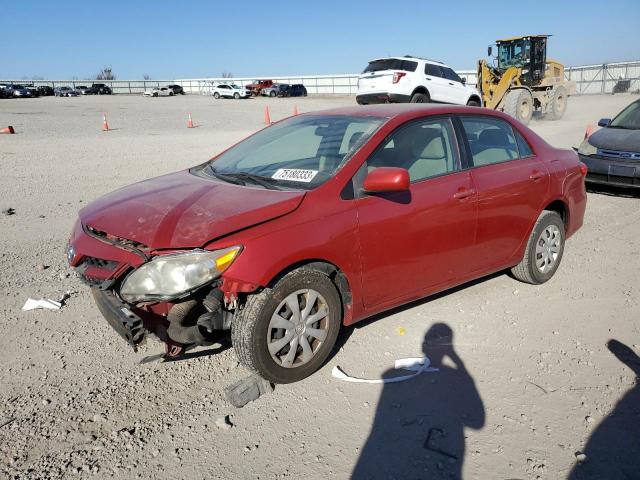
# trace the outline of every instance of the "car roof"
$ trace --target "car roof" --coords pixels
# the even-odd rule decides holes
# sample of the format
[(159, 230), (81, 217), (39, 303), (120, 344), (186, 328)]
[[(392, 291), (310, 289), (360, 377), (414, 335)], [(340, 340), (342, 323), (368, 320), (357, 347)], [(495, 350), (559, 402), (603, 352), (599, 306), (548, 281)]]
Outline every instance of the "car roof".
[(445, 104), (426, 104), (399, 103), (395, 104), (382, 104), (355, 106), (338, 108), (301, 114), (303, 116), (326, 115), (366, 117), (378, 117), (390, 119), (395, 118), (405, 120), (426, 115), (462, 114), (470, 114), (475, 115), (479, 114), (492, 116), (509, 119), (510, 117), (501, 112), (484, 108)]
[(369, 63), (373, 62), (386, 60), (390, 59), (405, 60), (419, 60), (427, 62), (447, 66), (443, 62), (436, 60), (420, 57), (408, 55), (403, 56), (395, 56), (379, 58), (369, 61)]

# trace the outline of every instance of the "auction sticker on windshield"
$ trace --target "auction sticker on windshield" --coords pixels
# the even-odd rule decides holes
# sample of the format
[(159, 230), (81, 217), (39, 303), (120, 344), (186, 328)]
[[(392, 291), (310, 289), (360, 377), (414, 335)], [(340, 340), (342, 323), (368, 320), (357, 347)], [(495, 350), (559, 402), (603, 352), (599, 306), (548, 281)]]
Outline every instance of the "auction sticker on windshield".
[(311, 182), (318, 172), (317, 170), (295, 169), (279, 169), (273, 174), (272, 178), (274, 179), (292, 181), (304, 182), (308, 183)]

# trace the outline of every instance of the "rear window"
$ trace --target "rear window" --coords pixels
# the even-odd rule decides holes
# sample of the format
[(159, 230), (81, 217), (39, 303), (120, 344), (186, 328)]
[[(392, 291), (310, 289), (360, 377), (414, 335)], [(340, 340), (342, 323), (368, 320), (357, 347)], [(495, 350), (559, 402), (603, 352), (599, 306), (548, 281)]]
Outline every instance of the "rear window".
[(408, 60), (394, 59), (384, 59), (380, 60), (377, 60), (370, 62), (363, 72), (364, 73), (381, 71), (386, 70), (400, 70), (404, 71), (415, 72), (417, 66), (417, 62)]

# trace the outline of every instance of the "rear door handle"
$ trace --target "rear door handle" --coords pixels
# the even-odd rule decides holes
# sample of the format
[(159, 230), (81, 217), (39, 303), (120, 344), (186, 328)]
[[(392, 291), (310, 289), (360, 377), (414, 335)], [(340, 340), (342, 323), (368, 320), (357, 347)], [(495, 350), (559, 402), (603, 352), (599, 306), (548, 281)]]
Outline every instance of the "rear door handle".
[(467, 198), (476, 194), (476, 193), (475, 189), (460, 189), (460, 190), (455, 193), (454, 192), (453, 198), (461, 200)]
[(453, 86), (455, 84), (451, 82), (448, 82), (450, 83), (448, 84)]
[(532, 180), (536, 181), (539, 180), (545, 176), (546, 175), (542, 172), (538, 171), (533, 171), (530, 176), (529, 178)]

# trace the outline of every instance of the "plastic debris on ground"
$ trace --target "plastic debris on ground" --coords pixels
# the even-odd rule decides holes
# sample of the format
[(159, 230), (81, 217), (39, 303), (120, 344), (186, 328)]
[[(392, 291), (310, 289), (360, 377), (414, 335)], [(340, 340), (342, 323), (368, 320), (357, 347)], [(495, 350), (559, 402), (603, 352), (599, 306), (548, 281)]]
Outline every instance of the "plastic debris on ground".
[(58, 310), (62, 307), (62, 303), (49, 299), (42, 299), (36, 300), (29, 297), (22, 308), (23, 311), (28, 311), (38, 309), (47, 309)]
[(378, 379), (364, 379), (350, 376), (343, 371), (339, 366), (335, 366), (332, 370), (332, 377), (342, 381), (354, 383), (379, 384), (395, 383), (411, 379), (423, 373), (430, 372), (437, 372), (438, 369), (430, 366), (430, 361), (428, 357), (424, 357), (418, 358), (415, 357), (411, 358), (406, 358), (396, 359), (394, 367), (397, 370), (402, 370), (414, 372), (412, 374)]

